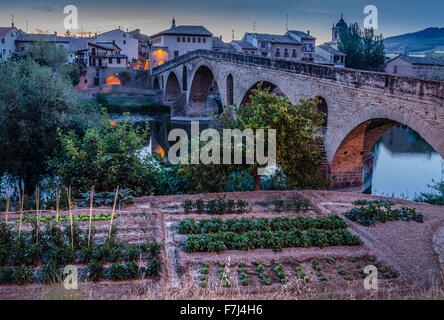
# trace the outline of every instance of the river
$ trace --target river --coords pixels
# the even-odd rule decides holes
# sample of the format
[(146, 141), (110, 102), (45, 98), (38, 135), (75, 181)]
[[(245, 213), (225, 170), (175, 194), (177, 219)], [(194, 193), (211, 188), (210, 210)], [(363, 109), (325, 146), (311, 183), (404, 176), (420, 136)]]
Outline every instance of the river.
[(436, 181), (443, 178), (444, 171), (444, 161), (440, 155), (425, 141), (414, 131), (407, 127), (397, 126), (386, 132), (374, 146), (371, 152), (375, 155), (371, 187), (365, 192), (377, 195), (384, 195), (412, 199), (421, 192), (428, 191), (427, 185), (431, 183), (433, 178)]

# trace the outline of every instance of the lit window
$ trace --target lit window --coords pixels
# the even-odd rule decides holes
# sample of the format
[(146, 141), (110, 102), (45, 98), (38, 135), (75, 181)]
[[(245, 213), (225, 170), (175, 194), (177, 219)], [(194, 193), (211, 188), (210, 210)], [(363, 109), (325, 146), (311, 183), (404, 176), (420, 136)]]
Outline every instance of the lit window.
[(182, 42), (186, 42), (186, 38), (184, 37), (182, 37)]
[(180, 42), (181, 38), (179, 37), (177, 37), (177, 42)]

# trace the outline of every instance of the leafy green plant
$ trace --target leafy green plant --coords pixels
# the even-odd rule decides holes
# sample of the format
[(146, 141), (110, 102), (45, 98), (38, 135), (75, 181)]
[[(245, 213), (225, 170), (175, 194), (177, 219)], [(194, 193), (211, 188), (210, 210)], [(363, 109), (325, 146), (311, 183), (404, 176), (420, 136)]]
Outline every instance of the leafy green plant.
[(32, 282), (32, 273), (30, 269), (28, 267), (24, 266), (15, 266), (17, 267), (13, 267), (13, 278), (16, 284), (21, 285), (28, 284)]
[(47, 284), (56, 283), (61, 281), (62, 275), (60, 270), (55, 263), (51, 262), (41, 266), (40, 271), (41, 275), (40, 276), (42, 281)]
[(159, 273), (161, 269), (161, 265), (159, 261), (155, 258), (154, 258), (147, 264), (145, 274), (146, 277), (157, 276)]
[[(139, 267), (137, 263), (132, 261), (131, 261), (126, 264), (124, 269), (125, 269), (126, 278), (129, 279), (137, 279), (139, 276)], [(151, 266), (150, 263), (157, 259), (153, 259), (148, 265), (150, 265), (151, 268), (151, 271), (149, 272), (153, 272), (153, 266)], [(148, 266), (147, 267), (148, 270)]]
[(95, 282), (98, 282), (103, 279), (104, 273), (104, 268), (102, 263), (94, 260), (89, 263), (88, 264), (86, 270), (87, 268), (87, 274), (88, 280)]
[(12, 283), (12, 282), (14, 279), (14, 272), (13, 268), (9, 267), (0, 267), (0, 284), (7, 284)]
[(193, 201), (189, 199), (187, 199), (183, 201), (182, 205), (184, 209), (184, 213), (187, 214), (191, 213), (193, 208)]
[(125, 266), (122, 265), (118, 263), (114, 263), (109, 267), (108, 272), (109, 278), (114, 281), (120, 281), (125, 279), (126, 277), (126, 273)]

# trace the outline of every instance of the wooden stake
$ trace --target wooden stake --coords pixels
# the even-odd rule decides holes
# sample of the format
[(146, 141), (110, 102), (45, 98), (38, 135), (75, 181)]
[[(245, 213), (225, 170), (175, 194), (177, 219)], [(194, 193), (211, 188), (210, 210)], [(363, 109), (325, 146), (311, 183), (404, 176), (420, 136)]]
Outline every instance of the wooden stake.
[(22, 224), (23, 213), (24, 199), (24, 191), (22, 190), (21, 196), (19, 200), (20, 214), (19, 231), (19, 240), (21, 236)]
[(59, 218), (59, 212), (60, 196), (60, 190), (58, 189), (56, 189), (56, 221), (58, 224)]
[(10, 202), (11, 188), (9, 188), (9, 189), (6, 205), (6, 223), (8, 223), (8, 217)]
[(39, 242), (39, 222), (40, 218), (39, 207), (39, 188), (37, 185), (36, 190), (36, 225), (37, 223), (36, 230), (36, 239), (37, 245)]
[(74, 242), (73, 244), (74, 239), (73, 230), (73, 220), (71, 206), (71, 185), (68, 190), (68, 187), (67, 190), (67, 195), (68, 203), (70, 218), (71, 233), (71, 237), (72, 249), (74, 246)]
[(92, 220), (93, 202), (94, 187), (92, 184), (90, 199), (90, 209), (89, 226), (88, 244), (88, 247), (90, 247), (91, 238)]
[(111, 234), (113, 223), (114, 214), (117, 200), (119, 188), (119, 186), (117, 186), (116, 191), (113, 207), (112, 211), (110, 227), (109, 233), (109, 237), (108, 238), (112, 237), (111, 236)]

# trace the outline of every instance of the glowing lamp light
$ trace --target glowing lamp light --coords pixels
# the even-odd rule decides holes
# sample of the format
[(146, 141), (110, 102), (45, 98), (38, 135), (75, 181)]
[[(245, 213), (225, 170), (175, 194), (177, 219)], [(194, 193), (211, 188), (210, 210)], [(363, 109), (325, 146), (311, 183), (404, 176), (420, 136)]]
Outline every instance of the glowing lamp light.
[(119, 123), (113, 120), (110, 120), (110, 124), (113, 126), (117, 126), (118, 124)]

